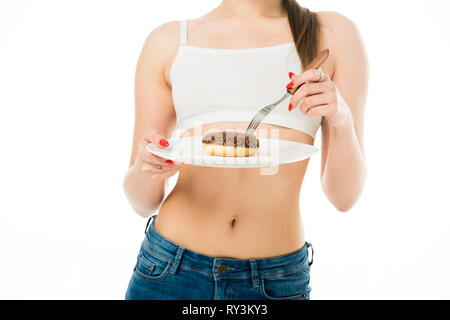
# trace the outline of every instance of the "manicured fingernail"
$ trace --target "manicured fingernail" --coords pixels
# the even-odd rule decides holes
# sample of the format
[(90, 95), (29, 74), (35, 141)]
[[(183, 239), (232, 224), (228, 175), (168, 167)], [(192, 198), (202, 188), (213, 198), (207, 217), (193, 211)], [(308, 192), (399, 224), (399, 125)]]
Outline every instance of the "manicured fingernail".
[(291, 103), (289, 106), (289, 111), (292, 111), (293, 107)]
[(286, 87), (286, 89), (290, 89), (294, 86), (294, 82), (289, 83)]
[(174, 165), (174, 162), (171, 160), (166, 160), (165, 163), (169, 165)]
[(161, 139), (159, 143), (161, 146), (165, 148), (169, 146), (169, 142), (165, 139)]
[(293, 78), (291, 77), (295, 75), (295, 74), (291, 72), (289, 74), (289, 78)]

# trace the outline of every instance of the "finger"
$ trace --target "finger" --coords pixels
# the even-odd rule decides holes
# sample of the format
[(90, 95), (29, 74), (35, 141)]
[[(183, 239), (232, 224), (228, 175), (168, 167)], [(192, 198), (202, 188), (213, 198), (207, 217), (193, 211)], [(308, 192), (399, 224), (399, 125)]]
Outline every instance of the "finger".
[(155, 130), (149, 130), (144, 134), (143, 139), (143, 140), (153, 144), (160, 148), (165, 148), (169, 147), (169, 142), (162, 133), (162, 132)]
[(311, 81), (317, 82), (330, 81), (330, 76), (321, 70), (317, 69), (313, 69), (314, 71), (314, 80)]
[(156, 155), (152, 153), (146, 148), (140, 148), (137, 157), (141, 160), (145, 162), (157, 164), (162, 165), (172, 165), (176, 164), (174, 161), (163, 158)]
[(320, 116), (324, 116), (326, 117), (331, 115), (332, 113), (332, 108), (330, 104), (325, 104), (327, 105), (322, 105), (311, 108), (309, 110), (306, 114), (306, 116), (311, 117)]
[(322, 105), (328, 104), (331, 102), (332, 98), (331, 94), (316, 94), (318, 95), (314, 95), (306, 97), (300, 107), (300, 111), (304, 114), (308, 113), (309, 110), (314, 107)]
[(153, 174), (160, 173), (161, 173), (170, 169), (168, 166), (165, 166), (146, 162), (141, 165), (142, 171)]
[(304, 84), (294, 95), (291, 100), (291, 105), (295, 107), (297, 107), (302, 100), (311, 95), (314, 95), (326, 92), (327, 91), (327, 87), (326, 83), (322, 82), (318, 83), (312, 83)]
[(152, 176), (153, 179), (164, 179), (168, 178), (172, 176), (177, 172), (180, 170), (178, 169), (173, 168), (171, 169), (170, 169), (160, 173), (154, 173)]
[(288, 84), (286, 88), (289, 89), (295, 89), (304, 84), (308, 82), (313, 82), (317, 81), (321, 78), (321, 74), (319, 70), (315, 69), (310, 69), (296, 76), (292, 76), (292, 82)]
[(174, 170), (178, 170), (179, 169), (177, 166), (165, 165), (153, 164), (155, 163), (144, 162), (141, 167), (144, 172), (146, 172), (154, 174), (159, 174), (164, 173), (168, 171)]
[(330, 82), (331, 80), (330, 76), (326, 73), (322, 72), (323, 76), (323, 80), (321, 81)]

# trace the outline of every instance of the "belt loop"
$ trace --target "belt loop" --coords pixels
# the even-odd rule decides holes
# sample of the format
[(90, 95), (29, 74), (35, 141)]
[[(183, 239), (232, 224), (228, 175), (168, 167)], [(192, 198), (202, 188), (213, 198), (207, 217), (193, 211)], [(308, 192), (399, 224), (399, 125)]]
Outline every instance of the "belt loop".
[(172, 275), (176, 274), (177, 270), (181, 260), (182, 256), (184, 252), (185, 248), (178, 246), (178, 248), (175, 256), (175, 260), (169, 271), (169, 273), (174, 274)]
[(155, 214), (151, 216), (148, 220), (145, 228), (145, 232), (144, 233), (146, 234), (150, 223), (153, 217), (154, 218), (155, 218), (157, 214)]
[(257, 288), (259, 287), (259, 279), (258, 268), (256, 260), (250, 259), (252, 260), (249, 260), (251, 268), (252, 287)]
[(312, 244), (311, 244), (307, 242), (306, 241), (307, 248), (311, 248), (311, 262), (310, 260), (309, 265), (310, 267), (313, 263), (314, 254), (314, 250)]

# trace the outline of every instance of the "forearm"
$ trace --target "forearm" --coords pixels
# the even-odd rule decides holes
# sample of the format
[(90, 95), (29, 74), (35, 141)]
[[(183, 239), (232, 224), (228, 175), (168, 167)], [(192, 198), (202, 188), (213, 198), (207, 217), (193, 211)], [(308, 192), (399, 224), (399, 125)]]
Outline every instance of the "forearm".
[(367, 169), (364, 155), (361, 148), (352, 122), (350, 125), (343, 127), (331, 127), (330, 130), (327, 159), (326, 164), (322, 178), (322, 185), (325, 193), (329, 200), (338, 210), (343, 212), (348, 211), (354, 206), (361, 194), (366, 179)]
[(165, 180), (163, 179), (152, 179), (152, 173), (148, 172), (144, 172), (134, 165), (128, 170), (123, 183), (124, 191), (131, 205), (136, 212), (143, 217), (147, 217), (157, 210), (164, 198)]

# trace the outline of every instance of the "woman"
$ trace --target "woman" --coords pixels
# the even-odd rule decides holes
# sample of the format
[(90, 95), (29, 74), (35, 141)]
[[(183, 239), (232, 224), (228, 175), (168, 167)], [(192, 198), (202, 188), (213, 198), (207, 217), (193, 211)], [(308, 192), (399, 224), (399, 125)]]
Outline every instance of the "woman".
[[(308, 161), (278, 166), (269, 175), (258, 169), (223, 169), (184, 165), (154, 156), (144, 148), (151, 143), (163, 149), (169, 146), (168, 138), (178, 129), (184, 129), (183, 135), (202, 135), (206, 132), (228, 130), (242, 131), (246, 129), (249, 119), (262, 107), (275, 101), (289, 88), (296, 88), (305, 83), (288, 102), (279, 105), (259, 128), (255, 135), (274, 137), (313, 145), (318, 128), (322, 127), (322, 164), (321, 179), (325, 195), (338, 210), (343, 212), (351, 210), (361, 193), (366, 175), (363, 147), (363, 120), (367, 86), (367, 65), (363, 45), (355, 25), (345, 17), (331, 12), (312, 13), (293, 0), (223, 0), (218, 7), (199, 19), (170, 22), (155, 29), (146, 40), (136, 71), (136, 112), (134, 138), (130, 166), (124, 182), (125, 193), (136, 212), (146, 218), (159, 209), (149, 220), (148, 227), (126, 295), (127, 299), (310, 299), (309, 272), (313, 261), (311, 244), (306, 242), (300, 216), (299, 196)], [(323, 48), (330, 48), (331, 55), (321, 69), (301, 72), (300, 65), (307, 66)], [(179, 171), (178, 183), (164, 201), (167, 179)], [(294, 70), (286, 70), (286, 61), (293, 51), (298, 63)]]

